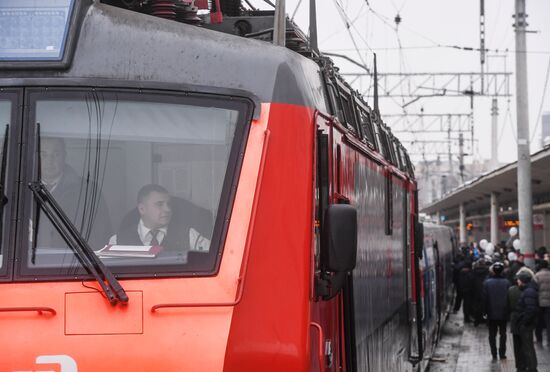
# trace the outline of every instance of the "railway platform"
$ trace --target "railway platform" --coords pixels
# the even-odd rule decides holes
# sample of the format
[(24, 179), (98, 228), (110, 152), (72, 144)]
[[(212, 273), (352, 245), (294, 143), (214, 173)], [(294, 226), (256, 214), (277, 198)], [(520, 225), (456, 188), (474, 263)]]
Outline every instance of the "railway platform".
[[(441, 339), (428, 368), (428, 372), (516, 372), (512, 341), (512, 336), (508, 331), (506, 359), (493, 362), (488, 341), (488, 330), (484, 323), (475, 327), (471, 324), (464, 324), (462, 313), (450, 314), (441, 333)], [(539, 372), (550, 371), (550, 346), (544, 341), (543, 346), (535, 342)]]

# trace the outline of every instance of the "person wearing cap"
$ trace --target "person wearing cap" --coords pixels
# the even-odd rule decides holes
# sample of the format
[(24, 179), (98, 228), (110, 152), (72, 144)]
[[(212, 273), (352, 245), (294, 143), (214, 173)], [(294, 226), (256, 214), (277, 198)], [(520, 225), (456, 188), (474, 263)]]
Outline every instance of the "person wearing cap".
[(532, 276), (525, 270), (518, 273), (517, 278), (517, 285), (520, 290), (519, 298), (517, 300), (514, 310), (515, 314), (511, 317), (511, 331), (513, 335), (515, 357), (517, 370), (528, 372), (537, 371), (537, 360), (533, 342), (533, 330), (536, 324), (538, 305), (538, 293), (537, 286)]
[(514, 252), (510, 252), (508, 255), (508, 258), (510, 262), (509, 270), (508, 271), (508, 278), (511, 282), (515, 282), (517, 273), (518, 273), (520, 269), (524, 266), (523, 262), (519, 260), (519, 258), (518, 254)]
[(484, 312), (487, 317), (487, 322), (489, 330), (489, 343), (491, 350), (493, 361), (497, 361), (497, 349), (496, 342), (497, 330), (499, 334), (499, 341), (498, 356), (502, 359), (506, 359), (506, 332), (507, 320), (509, 315), (508, 300), (508, 291), (510, 286), (510, 282), (502, 276), (504, 266), (501, 262), (497, 262), (491, 266), (493, 276), (485, 280), (483, 284), (483, 298)]
[(542, 343), (542, 335), (543, 325), (545, 325), (547, 333), (547, 338), (548, 346), (550, 346), (550, 269), (547, 261), (543, 260), (539, 263), (539, 271), (535, 275), (535, 279), (539, 287), (538, 291), (539, 309), (540, 316), (535, 333), (538, 342)]

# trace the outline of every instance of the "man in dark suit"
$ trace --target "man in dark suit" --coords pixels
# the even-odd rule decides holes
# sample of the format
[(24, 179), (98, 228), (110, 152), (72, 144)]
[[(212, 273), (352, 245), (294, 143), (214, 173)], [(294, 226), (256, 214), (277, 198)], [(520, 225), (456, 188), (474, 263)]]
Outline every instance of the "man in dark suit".
[(487, 317), (487, 322), (489, 330), (489, 342), (493, 360), (497, 361), (497, 345), (496, 341), (497, 331), (499, 332), (499, 345), (498, 354), (501, 360), (506, 358), (506, 332), (507, 320), (509, 316), (508, 301), (508, 292), (511, 283), (507, 279), (502, 276), (504, 265), (500, 262), (496, 262), (492, 267), (493, 276), (484, 281), (483, 286), (482, 298), (483, 298), (484, 313)]
[[(105, 236), (109, 236), (113, 232), (106, 203), (101, 195), (101, 191), (98, 187), (97, 176), (93, 174), (85, 180), (71, 167), (66, 162), (66, 147), (63, 138), (46, 137), (41, 140), (40, 150), (41, 164), (41, 180), (60, 206), (82, 235), (94, 249), (103, 247)], [(67, 246), (47, 217), (43, 216), (40, 220), (37, 247), (54, 247), (59, 248)]]
[(183, 213), (189, 218), (180, 218), (176, 221), (173, 217), (172, 200), (168, 192), (164, 187), (154, 184), (149, 184), (139, 189), (137, 200), (137, 210), (139, 214), (139, 220), (136, 227), (136, 222), (123, 222), (121, 229), (108, 242), (112, 245), (143, 245), (162, 246), (165, 252), (175, 253), (186, 258), (189, 251), (208, 251), (210, 247), (210, 240), (201, 234), (193, 224), (193, 212), (189, 209)]

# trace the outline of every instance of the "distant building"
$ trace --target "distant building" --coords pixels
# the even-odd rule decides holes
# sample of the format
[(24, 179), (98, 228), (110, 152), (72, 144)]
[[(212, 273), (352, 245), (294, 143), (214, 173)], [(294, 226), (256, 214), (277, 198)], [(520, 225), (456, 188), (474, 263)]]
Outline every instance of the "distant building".
[(430, 160), (428, 161), (422, 161), (415, 164), (415, 173), (418, 184), (418, 192), (419, 204), (423, 206), (441, 198), (445, 194), (449, 192), (460, 184), (461, 182), (459, 175), (459, 163), (454, 161), (451, 170), (448, 162), (437, 160)]
[(550, 146), (550, 112), (545, 112), (542, 116), (542, 128), (541, 143), (542, 147), (545, 147)]
[(415, 176), (418, 183), (418, 197), (420, 209), (440, 199), (464, 182), (477, 177), (488, 171), (491, 167), (491, 160), (481, 160), (475, 159), (470, 163), (464, 164), (463, 179), (460, 174), (460, 165), (457, 160), (453, 162), (452, 167), (448, 162), (439, 160), (420, 161), (415, 164)]

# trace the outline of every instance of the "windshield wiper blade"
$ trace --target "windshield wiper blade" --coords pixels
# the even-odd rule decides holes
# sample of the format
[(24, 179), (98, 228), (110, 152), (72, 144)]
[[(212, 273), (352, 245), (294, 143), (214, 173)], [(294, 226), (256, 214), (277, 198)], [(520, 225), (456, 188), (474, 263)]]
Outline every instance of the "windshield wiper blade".
[(117, 302), (128, 303), (128, 296), (125, 291), (112, 272), (107, 268), (89, 245), (52, 195), (41, 181), (40, 146), (40, 124), (36, 123), (36, 163), (37, 167), (36, 174), (37, 181), (29, 183), (29, 187), (33, 194), (36, 205), (35, 210), (35, 223), (33, 237), (33, 260), (35, 254), (37, 237), (38, 207), (42, 210), (67, 244), (75, 253), (80, 262), (92, 275), (101, 287), (110, 303), (114, 306)]
[(110, 270), (107, 268), (82, 236), (50, 193), (41, 181), (37, 181), (29, 184), (31, 190), (40, 207), (44, 212), (69, 246), (76, 254), (85, 268), (89, 270), (102, 288), (109, 301), (113, 305), (120, 301), (124, 303), (128, 302), (128, 296), (121, 285)]
[(3, 214), (5, 205), (8, 203), (8, 199), (5, 193), (5, 183), (7, 164), (7, 156), (9, 129), (9, 124), (6, 124), (5, 132), (1, 155), (2, 157), (0, 169), (0, 244), (2, 244), (3, 238)]

